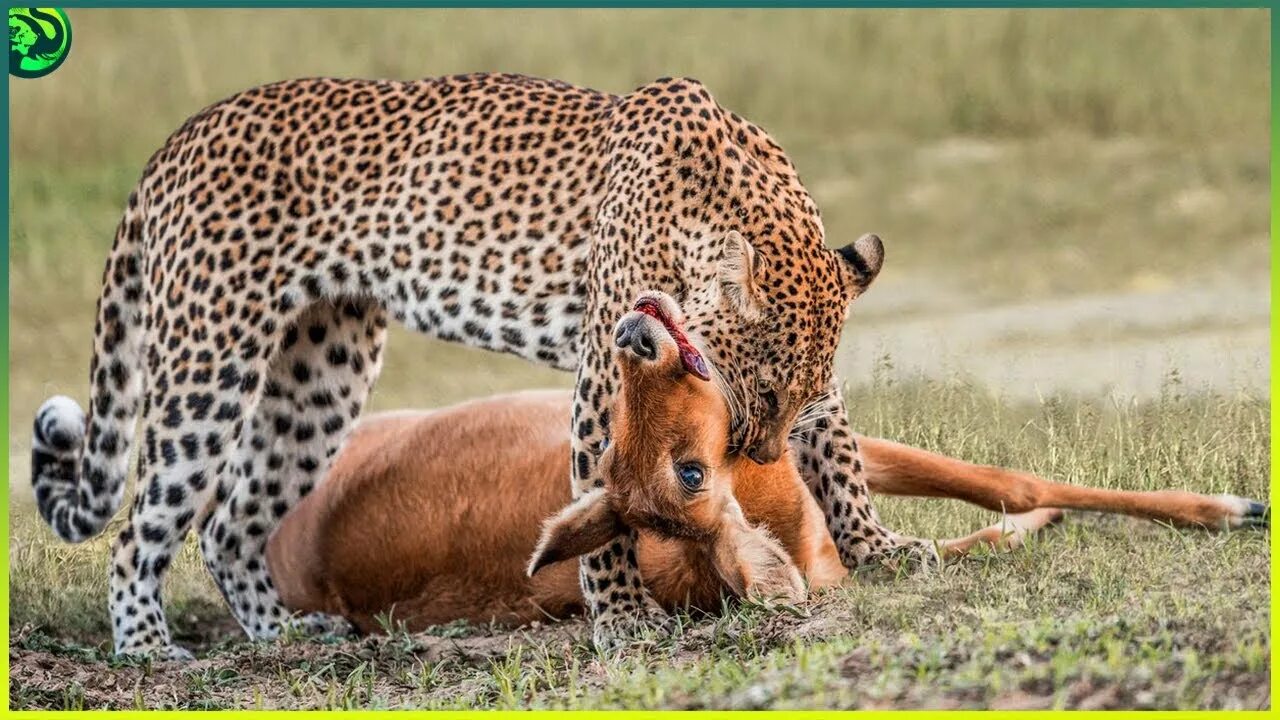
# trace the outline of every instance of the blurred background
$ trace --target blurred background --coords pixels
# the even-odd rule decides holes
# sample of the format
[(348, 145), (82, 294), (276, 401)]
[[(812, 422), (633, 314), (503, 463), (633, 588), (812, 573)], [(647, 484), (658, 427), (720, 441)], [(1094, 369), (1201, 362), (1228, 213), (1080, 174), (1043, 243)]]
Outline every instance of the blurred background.
[[(821, 207), (832, 246), (872, 230), (885, 238), (888, 259), (880, 279), (856, 306), (839, 355), (839, 372), (854, 386), (901, 376), (959, 379), (1001, 398), (1030, 402), (1057, 393), (1140, 398), (1156, 396), (1173, 381), (1195, 388), (1267, 394), (1269, 305), (1269, 39), (1265, 10), (1152, 11), (658, 10), (593, 11), (503, 10), (246, 11), (162, 10), (72, 10), (75, 48), (60, 70), (40, 80), (10, 79), (11, 478), (25, 494), (28, 419), (42, 398), (59, 391), (83, 399), (101, 269), (123, 202), (149, 156), (186, 117), (241, 88), (286, 78), (325, 75), (404, 79), (485, 70), (529, 73), (622, 93), (660, 76), (687, 75), (702, 79), (722, 104), (764, 126), (788, 150)], [(398, 331), (373, 407), (431, 405), (510, 388), (569, 384), (569, 377), (509, 358), (444, 345)]]
[[(51, 634), (105, 643), (106, 548), (114, 532), (76, 548), (61, 544), (40, 524), (29, 501), (29, 427), (35, 407), (53, 392), (86, 400), (93, 315), (105, 257), (126, 196), (150, 155), (190, 114), (243, 88), (288, 78), (324, 75), (405, 79), (478, 71), (526, 72), (621, 94), (661, 76), (700, 78), (722, 104), (763, 126), (787, 149), (821, 208), (833, 247), (873, 230), (885, 239), (888, 258), (880, 279), (856, 305), (837, 358), (856, 428), (978, 461), (1013, 465), (1077, 483), (1130, 488), (1180, 487), (1266, 498), (1269, 485), (1269, 18), (1266, 10), (979, 11), (828, 10), (374, 10), (69, 10), (75, 44), (57, 72), (39, 80), (10, 79), (10, 369), (11, 627), (45, 626)], [(976, 575), (950, 591), (988, 600), (978, 626), (1018, 618), (1019, 597), (1043, 597), (1044, 607), (1112, 629), (1114, 612), (1160, 628), (1168, 617), (1239, 645), (1221, 667), (1237, 668), (1266, 695), (1268, 581), (1266, 539), (1195, 545), (1150, 524), (1068, 524), (1068, 541), (1033, 570), (1009, 566), (1007, 578)], [(508, 357), (437, 343), (396, 328), (372, 408), (430, 406), (509, 389), (569, 385), (572, 378)], [(229, 622), (192, 546), (174, 565), (170, 594), (179, 640), (200, 643), (210, 615)], [(880, 512), (895, 529), (931, 536), (968, 532), (992, 517), (973, 508), (879, 501)], [(1178, 704), (1233, 704), (1177, 667)], [(865, 616), (892, 618), (915, 599), (909, 584)], [(1219, 591), (1199, 610), (1181, 605), (1192, 585)]]
[[(292, 77), (327, 75), (407, 79), (488, 69), (529, 73), (621, 93), (660, 76), (689, 75), (706, 82), (721, 103), (763, 125), (788, 150), (822, 209), (831, 245), (872, 230), (886, 239), (888, 258), (882, 277), (856, 307), (839, 363), (847, 380), (864, 383), (878, 366), (937, 375), (961, 373), (1001, 392), (1023, 397), (1058, 391), (1151, 395), (1175, 369), (1186, 382), (1266, 390), (1268, 334), (1268, 19), (1265, 11), (907, 11), (895, 10), (501, 11), (443, 10), (243, 11), (169, 10), (71, 12), (75, 49), (56, 74), (36, 81), (11, 79), (11, 427), (25, 428), (31, 409), (49, 392), (85, 393), (90, 334), (101, 269), (123, 201), (150, 154), (194, 111), (248, 86)], [(521, 363), (397, 336), (381, 390), (395, 389), (393, 405), (437, 402), (513, 386), (567, 382)]]

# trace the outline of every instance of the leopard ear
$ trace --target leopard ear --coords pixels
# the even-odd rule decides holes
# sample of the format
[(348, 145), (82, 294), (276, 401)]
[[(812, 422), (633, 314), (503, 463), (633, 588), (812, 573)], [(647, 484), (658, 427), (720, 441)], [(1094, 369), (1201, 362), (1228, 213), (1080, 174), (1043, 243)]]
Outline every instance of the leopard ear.
[(859, 294), (867, 288), (880, 272), (884, 258), (884, 247), (878, 235), (868, 233), (863, 235), (853, 242), (836, 251), (850, 271), (847, 282), (854, 293)]
[(760, 314), (760, 305), (756, 277), (758, 262), (756, 251), (746, 239), (736, 230), (729, 230), (723, 241), (723, 253), (718, 273), (719, 286), (722, 299), (734, 310), (748, 319), (753, 319)]

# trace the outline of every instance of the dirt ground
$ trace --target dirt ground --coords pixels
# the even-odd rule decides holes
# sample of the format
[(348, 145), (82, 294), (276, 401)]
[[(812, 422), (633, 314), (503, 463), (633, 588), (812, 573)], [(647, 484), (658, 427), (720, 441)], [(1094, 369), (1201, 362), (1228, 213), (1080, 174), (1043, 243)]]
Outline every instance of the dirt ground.
[[(902, 630), (890, 642), (837, 592), (802, 610), (738, 609), (719, 619), (685, 618), (675, 632), (605, 657), (588, 647), (588, 625), (580, 619), (510, 630), (454, 626), (414, 635), (400, 633), (356, 639), (249, 644), (226, 638), (226, 629), (204, 624), (209, 634), (184, 640), (198, 648), (209, 647), (206, 656), (189, 664), (124, 662), (106, 658), (100, 649), (62, 644), (26, 626), (10, 637), (11, 684), (14, 707), (177, 708), (442, 707), (525, 705), (538, 694), (556, 699), (549, 706), (655, 705), (683, 709), (750, 708), (814, 706), (870, 708), (1110, 709), (1172, 707), (1177, 701), (1188, 663), (1233, 651), (1235, 641), (1207, 627), (1189, 627), (1174, 620), (1145, 625), (1142, 619), (1111, 618), (1117, 630), (1061, 619), (1031, 643), (963, 642), (921, 658), (918, 642)], [(1068, 648), (1107, 647), (1110, 653), (1149, 654), (1171, 635), (1178, 638), (1171, 649), (1182, 658), (1118, 677), (1086, 673), (1063, 682), (1033, 671), (1007, 687), (887, 680), (886, 669), (906, 661), (923, 681), (931, 671), (962, 671), (981, 656), (1015, 671), (1051, 664)], [(769, 654), (787, 656), (787, 661), (744, 670), (751, 680), (725, 688), (715, 682), (668, 685), (657, 703), (612, 693), (611, 687), (629, 675), (735, 659), (740, 654), (754, 658)], [(1221, 667), (1198, 683), (1197, 696), (1207, 699), (1205, 708), (1268, 708), (1270, 688), (1266, 668)], [(862, 627), (866, 635), (853, 645), (839, 645), (819, 662), (794, 649), (818, 646), (853, 629)], [(535, 676), (544, 665), (543, 681), (503, 688), (503, 679)], [(797, 672), (822, 679), (819, 683), (796, 684)], [(962, 597), (945, 591), (939, 601), (955, 603)], [(1108, 643), (1128, 635), (1120, 650)], [(965, 622), (955, 630), (965, 638)]]

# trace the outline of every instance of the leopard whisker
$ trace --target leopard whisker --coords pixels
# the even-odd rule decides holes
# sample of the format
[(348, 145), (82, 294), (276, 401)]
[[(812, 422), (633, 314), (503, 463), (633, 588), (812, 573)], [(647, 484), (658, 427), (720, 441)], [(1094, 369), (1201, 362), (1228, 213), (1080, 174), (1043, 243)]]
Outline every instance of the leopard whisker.
[(805, 410), (798, 414), (794, 424), (811, 423), (826, 417), (830, 415), (829, 411), (821, 407)]
[(788, 437), (790, 439), (802, 439), (808, 432), (816, 427), (818, 420), (816, 419), (803, 423), (794, 423)]
[(734, 391), (732, 384), (728, 382), (715, 363), (706, 363), (711, 371), (712, 379), (726, 401), (730, 414), (730, 426), (735, 427), (745, 420), (745, 408), (742, 401)]

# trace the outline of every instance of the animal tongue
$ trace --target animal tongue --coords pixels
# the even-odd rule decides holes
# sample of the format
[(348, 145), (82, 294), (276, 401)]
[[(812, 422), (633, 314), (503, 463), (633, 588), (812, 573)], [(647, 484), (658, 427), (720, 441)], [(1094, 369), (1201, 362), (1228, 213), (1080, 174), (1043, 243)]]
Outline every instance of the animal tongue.
[(657, 302), (650, 300), (642, 300), (635, 305), (634, 310), (648, 315), (657, 319), (662, 323), (676, 343), (682, 364), (686, 371), (705, 381), (710, 381), (710, 376), (704, 359), (697, 349), (693, 347), (683, 332), (662, 311)]
[(710, 381), (709, 373), (704, 359), (699, 352), (690, 345), (682, 336), (676, 338), (680, 351), (680, 355), (683, 365), (687, 371), (704, 381)]

